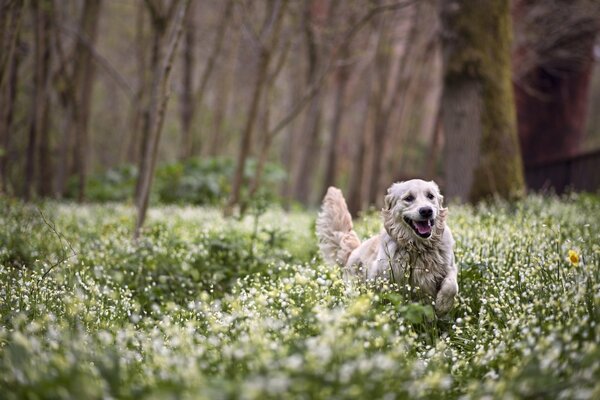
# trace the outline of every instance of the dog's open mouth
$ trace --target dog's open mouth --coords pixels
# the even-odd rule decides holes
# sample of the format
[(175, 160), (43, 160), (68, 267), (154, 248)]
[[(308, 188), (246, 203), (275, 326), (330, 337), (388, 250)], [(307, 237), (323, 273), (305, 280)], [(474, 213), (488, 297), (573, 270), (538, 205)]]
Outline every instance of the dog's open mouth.
[(419, 221), (413, 220), (405, 216), (404, 219), (407, 224), (414, 230), (417, 235), (423, 238), (429, 238), (432, 233), (432, 228), (434, 225), (434, 219), (426, 220)]

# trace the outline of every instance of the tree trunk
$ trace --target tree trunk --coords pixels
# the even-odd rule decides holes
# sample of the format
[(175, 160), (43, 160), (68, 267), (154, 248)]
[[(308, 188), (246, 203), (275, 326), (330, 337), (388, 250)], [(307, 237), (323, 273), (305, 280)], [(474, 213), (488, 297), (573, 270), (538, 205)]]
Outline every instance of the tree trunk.
[(183, 62), (182, 87), (180, 104), (181, 110), (181, 125), (182, 137), (179, 155), (179, 160), (184, 160), (188, 158), (192, 155), (192, 121), (194, 110), (193, 73), (195, 66), (195, 59), (194, 55), (195, 49), (195, 35), (194, 6), (197, 2), (191, 2), (189, 10), (185, 18), (185, 30), (183, 52)]
[(442, 122), (445, 135), (445, 163), (446, 183), (445, 192), (447, 197), (473, 201), (493, 195), (508, 197), (520, 194), (525, 189), (516, 128), (516, 119), (511, 82), (510, 53), (511, 25), (508, 0), (495, 0), (483, 3), (460, 0), (442, 10), (442, 20), (452, 42), (445, 43), (445, 63), (444, 92), (442, 100), (443, 114)]
[(261, 128), (263, 134), (261, 138), (261, 142), (258, 160), (253, 178), (249, 188), (247, 199), (241, 203), (240, 214), (243, 215), (248, 206), (248, 204), (256, 194), (262, 182), (263, 173), (265, 168), (270, 148), (276, 135), (279, 131), (272, 132), (271, 128), (270, 119), (271, 104), (272, 98), (271, 93), (278, 76), (282, 70), (288, 55), (288, 48), (286, 45), (286, 50), (283, 51), (278, 61), (275, 63), (274, 70), (269, 77), (264, 94), (263, 105), (262, 125)]
[(40, 90), (39, 94), (42, 98), (40, 113), (37, 127), (39, 140), (39, 182), (38, 189), (40, 196), (47, 197), (53, 195), (53, 167), (51, 157), (50, 128), (51, 130), (50, 119), (50, 84), (51, 48), (50, 39), (52, 35), (51, 31), (53, 7), (51, 2), (42, 2), (40, 9), (41, 11), (40, 17), (42, 26), (40, 42), (41, 56), (41, 65), (36, 66), (40, 86)]
[(360, 123), (357, 124), (357, 128), (355, 134), (355, 140), (356, 146), (354, 150), (353, 162), (351, 169), (350, 182), (348, 192), (348, 208), (352, 216), (356, 217), (362, 208), (363, 192), (367, 147), (371, 135), (368, 128), (370, 124), (370, 106), (372, 94), (372, 82), (373, 78), (370, 70), (367, 71), (366, 83), (363, 91), (366, 95), (362, 99), (362, 110), (358, 113), (361, 117)]
[(475, 166), (480, 165), (480, 161), (482, 130), (482, 100), (480, 84), (475, 81), (446, 82), (443, 98), (443, 124), (446, 140), (444, 152), (445, 189), (445, 195), (449, 198), (457, 197), (463, 200), (467, 200), (472, 187), (474, 186)]
[(262, 178), (265, 166), (267, 161), (269, 150), (272, 144), (273, 136), (269, 134), (270, 126), (270, 105), (271, 99), (270, 92), (273, 81), (272, 83), (272, 79), (265, 92), (263, 103), (263, 111), (261, 129), (264, 132), (261, 143), (258, 160), (255, 168), (255, 172), (249, 187), (247, 198), (243, 201), (240, 202), (240, 215), (244, 215), (249, 203), (256, 194), (262, 182)]
[(593, 64), (593, 50), (596, 37), (600, 29), (600, 3), (583, 0), (568, 2), (552, 0), (538, 3), (529, 1), (519, 0), (514, 2), (515, 35), (517, 39), (513, 54), (513, 68), (516, 79), (514, 85), (517, 109), (519, 136), (521, 145), (523, 161), (526, 166), (546, 161), (572, 156), (578, 153), (584, 136), (587, 115), (591, 73)]
[[(218, 28), (211, 52), (208, 58), (207, 63), (200, 78), (200, 83), (195, 95), (194, 106), (196, 113), (192, 113), (190, 122), (193, 126), (196, 114), (202, 115), (201, 109), (207, 89), (209, 80), (212, 75), (217, 60), (222, 50), (224, 40), (227, 27), (232, 15), (234, 8), (234, 4), (233, 0), (227, 0), (220, 20), (218, 26)], [(201, 147), (193, 141), (193, 136), (190, 132), (187, 138), (189, 145), (189, 153), (188, 157), (193, 153), (198, 153)]]
[[(390, 93), (388, 88), (391, 74), (392, 56), (391, 45), (387, 36), (387, 29), (385, 20), (381, 19), (378, 29), (374, 71), (376, 82), (376, 86), (372, 94), (373, 122), (373, 131), (370, 156), (370, 167), (368, 171), (368, 181), (367, 202), (374, 205), (378, 199), (382, 194), (378, 192), (379, 188), (379, 182), (383, 161), (383, 154), (386, 137), (388, 133), (388, 123), (395, 97), (397, 97), (396, 93)], [(398, 65), (402, 66), (402, 60)], [(386, 99), (392, 99), (387, 102)]]
[(83, 201), (85, 197), (85, 188), (86, 184), (89, 152), (88, 145), (88, 130), (91, 107), (91, 98), (93, 87), (95, 71), (95, 66), (93, 62), (91, 48), (95, 45), (100, 13), (101, 0), (90, 0), (85, 2), (81, 17), (80, 34), (75, 53), (76, 57), (74, 73), (74, 78), (76, 94), (75, 120), (73, 125), (76, 130), (74, 152), (74, 166), (76, 171), (78, 184), (78, 201)]
[[(40, 168), (38, 175), (41, 184), (48, 176), (44, 168), (49, 168), (50, 165), (40, 165), (40, 161), (49, 164), (48, 158), (38, 156), (40, 151), (47, 153), (48, 140), (48, 108), (49, 104), (48, 83), (50, 60), (50, 50), (48, 42), (50, 35), (50, 13), (51, 3), (46, 1), (37, 1), (32, 3), (32, 7), (34, 31), (34, 90), (32, 94), (32, 103), (27, 151), (27, 157), (25, 170), (24, 193), (25, 200), (29, 200), (34, 192), (36, 169)], [(44, 172), (44, 176), (39, 175)]]
[[(145, 219), (149, 201), (149, 196), (155, 169), (159, 143), (163, 127), (164, 117), (169, 96), (168, 90), (169, 80), (174, 58), (183, 30), (183, 20), (190, 3), (190, 0), (180, 3), (179, 12), (174, 23), (172, 34), (166, 50), (165, 56), (160, 64), (156, 64), (151, 99), (151, 107), (150, 109), (152, 117), (148, 139), (143, 157), (143, 166), (138, 177), (140, 190), (137, 202), (138, 214), (134, 234), (134, 238), (138, 238)], [(163, 16), (161, 22), (165, 28), (169, 25), (170, 16)], [(173, 2), (172, 6), (177, 3)]]
[[(339, 139), (341, 123), (344, 110), (344, 102), (348, 80), (350, 72), (348, 65), (343, 65), (339, 67), (336, 79), (336, 90), (334, 104), (334, 113), (332, 121), (330, 140), (326, 152), (327, 155), (326, 160), (324, 184), (321, 191), (321, 195), (325, 194), (329, 186), (335, 185), (337, 176), (337, 158), (340, 146)], [(348, 48), (344, 46), (341, 51), (342, 63), (349, 55)]]
[(283, 23), (284, 15), (288, 2), (284, 0), (273, 12), (267, 12), (261, 31), (264, 32), (266, 27), (274, 24), (266, 43), (259, 43), (260, 49), (257, 71), (257, 75), (243, 131), (237, 160), (233, 178), (230, 197), (224, 209), (224, 216), (230, 216), (233, 214), (233, 207), (239, 204), (242, 187), (244, 183), (244, 172), (245, 164), (249, 154), (256, 121), (262, 92), (267, 82), (269, 65), (274, 51), (279, 41), (279, 34)]
[(21, 27), (22, 11), (24, 4), (24, 0), (14, 0), (16, 1), (3, 2), (0, 6), (2, 9), (2, 14), (0, 17), (0, 45), (3, 51), (0, 55), (0, 90), (4, 89), (10, 73), (10, 65), (15, 54), (19, 33)]
[(437, 179), (437, 175), (438, 171), (437, 169), (441, 138), (442, 138), (441, 113), (439, 110), (436, 114), (433, 133), (430, 144), (429, 149), (429, 155), (428, 161), (425, 165), (424, 172), (425, 179), (430, 179), (432, 180)]
[(152, 104), (155, 94), (153, 91), (155, 86), (159, 84), (161, 69), (161, 50), (166, 32), (167, 25), (167, 21), (162, 21), (160, 16), (156, 16), (152, 18), (152, 43), (150, 61), (149, 65), (152, 71), (149, 75), (148, 80), (144, 82), (145, 87), (151, 85), (153, 89), (149, 92), (145, 90), (143, 102), (139, 112), (140, 118), (140, 131), (138, 135), (139, 139), (139, 143), (137, 143), (139, 155), (138, 166), (138, 178), (136, 183), (135, 194), (136, 204), (141, 204), (141, 186), (143, 182), (142, 175), (142, 171), (149, 170), (149, 159), (147, 155), (147, 148), (151, 142), (152, 118), (155, 106)]
[(145, 15), (146, 11), (144, 3), (139, 2), (136, 17), (136, 31), (135, 35), (136, 49), (137, 86), (134, 100), (131, 112), (131, 131), (128, 138), (127, 151), (126, 159), (129, 164), (141, 164), (141, 152), (144, 148), (140, 146), (140, 138), (144, 117), (144, 105), (146, 101), (147, 93), (148, 69), (146, 63), (147, 54), (146, 50), (148, 46), (145, 33), (146, 18)]
[(305, 122), (305, 136), (306, 140), (303, 144), (301, 155), (298, 166), (295, 184), (294, 198), (307, 206), (311, 200), (311, 196), (312, 190), (311, 181), (314, 177), (314, 172), (319, 156), (320, 145), (319, 144), (319, 139), (321, 116), (321, 95), (317, 94), (313, 99), (307, 112), (307, 118)]
[(226, 118), (231, 100), (232, 95), (236, 93), (232, 91), (234, 76), (233, 69), (235, 69), (236, 59), (238, 55), (240, 39), (242, 33), (240, 29), (234, 29), (232, 33), (231, 43), (227, 49), (227, 53), (223, 56), (225, 57), (224, 67), (218, 70), (220, 75), (214, 82), (218, 85), (215, 90), (216, 92), (213, 105), (214, 113), (212, 120), (212, 132), (209, 137), (209, 145), (204, 153), (214, 157), (222, 153), (228, 141), (226, 137), (227, 132), (224, 131)]
[[(282, 183), (280, 190), (281, 195), (283, 198), (285, 208), (289, 209), (293, 194), (293, 181), (297, 158), (296, 146), (298, 145), (298, 141), (302, 134), (300, 121), (296, 120), (285, 134), (281, 148), (280, 162), (283, 165), (288, 176)], [(302, 88), (301, 67), (298, 63), (292, 63), (290, 67), (289, 78), (291, 81), (290, 85), (291, 87), (288, 108), (291, 108), (296, 101), (297, 93), (300, 93)]]
[[(14, 112), (17, 95), (18, 71), (20, 59), (17, 49), (19, 41), (22, 16), (23, 2), (19, 1), (13, 3), (11, 9), (7, 11), (2, 20), (2, 29), (6, 28), (0, 36), (3, 44), (3, 48), (7, 49), (0, 73), (0, 192), (8, 193), (8, 160), (11, 146), (10, 135), (14, 118)], [(10, 24), (6, 22), (7, 18), (10, 22)]]
[(416, 149), (422, 148), (431, 141), (435, 127), (441, 94), (442, 79), (441, 62), (441, 50), (439, 40), (439, 19), (436, 0), (424, 0), (415, 3), (415, 13), (410, 34), (406, 42), (405, 53), (400, 74), (399, 97), (398, 104), (388, 125), (393, 128), (392, 140), (385, 147), (388, 151), (384, 151), (384, 158), (385, 166), (379, 188), (380, 194), (392, 182), (423, 171), (427, 168), (419, 163), (428, 164), (431, 160), (431, 156), (419, 154)]
[[(375, 204), (383, 198), (384, 190), (391, 184), (386, 181), (388, 174), (384, 174), (384, 166), (390, 163), (388, 159), (394, 156), (390, 150), (393, 143), (392, 131), (390, 121), (401, 99), (406, 97), (406, 93), (412, 61), (410, 58), (414, 48), (418, 29), (417, 22), (412, 20), (418, 16), (418, 8), (417, 6), (412, 19), (408, 21), (410, 29), (402, 51), (399, 57), (394, 85), (389, 85), (393, 78), (392, 42), (390, 42), (388, 29), (382, 21), (376, 61), (376, 68), (378, 79), (378, 97), (375, 102), (375, 110), (373, 146), (371, 162), (368, 197), (369, 204)], [(404, 106), (400, 102), (400, 107)]]
[(224, 212), (225, 216), (231, 216), (233, 212), (233, 207), (239, 203), (244, 178), (243, 175), (246, 161), (250, 152), (255, 123), (258, 113), (261, 94), (266, 80), (270, 56), (269, 52), (263, 51), (260, 56), (256, 81), (253, 90), (245, 125), (242, 133), (242, 137), (232, 184), (231, 194)]
[[(304, 129), (306, 140), (301, 151), (298, 167), (296, 173), (294, 195), (295, 199), (306, 205), (310, 203), (312, 190), (311, 183), (315, 168), (319, 158), (319, 137), (321, 121), (321, 90), (319, 90), (311, 100), (306, 116)], [(308, 86), (314, 87), (319, 79), (319, 74), (321, 67), (321, 56), (314, 28), (317, 23), (318, 15), (314, 15), (321, 10), (312, 7), (312, 2), (308, 1), (304, 10), (304, 16), (303, 27), (306, 44), (308, 63), (307, 78)]]

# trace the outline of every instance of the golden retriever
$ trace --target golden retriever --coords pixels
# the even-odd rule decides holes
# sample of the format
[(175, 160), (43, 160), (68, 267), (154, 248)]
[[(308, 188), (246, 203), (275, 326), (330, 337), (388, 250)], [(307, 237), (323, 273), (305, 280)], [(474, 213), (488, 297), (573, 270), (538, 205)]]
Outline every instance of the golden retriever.
[(322, 256), (327, 263), (343, 265), (344, 278), (358, 277), (366, 281), (381, 279), (391, 280), (401, 285), (405, 284), (404, 278), (408, 276), (410, 286), (425, 295), (432, 298), (437, 316), (445, 315), (452, 307), (458, 290), (456, 268), (453, 251), (454, 242), (451, 232), (446, 223), (447, 208), (443, 208), (443, 197), (434, 181), (414, 180), (395, 183), (388, 189), (382, 214), (384, 228), (381, 233), (361, 243), (353, 228), (352, 219), (341, 191), (334, 187), (329, 187), (316, 222), (316, 231)]

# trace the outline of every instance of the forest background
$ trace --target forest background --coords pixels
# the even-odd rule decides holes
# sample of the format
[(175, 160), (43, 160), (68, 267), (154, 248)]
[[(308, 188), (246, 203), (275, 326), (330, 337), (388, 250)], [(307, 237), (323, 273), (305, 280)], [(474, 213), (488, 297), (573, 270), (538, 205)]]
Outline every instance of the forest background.
[(343, 188), (353, 214), (381, 201), (389, 183), (416, 176), (437, 180), (450, 198), (474, 200), (492, 195), (512, 197), (522, 192), (530, 169), (600, 148), (600, 83), (599, 5), (592, 0), (531, 2), (526, 0), (480, 2), (442, 1), (237, 0), (53, 1), (2, 0), (0, 39), (3, 49), (0, 67), (0, 187), (4, 193), (25, 198), (67, 198), (81, 201), (132, 200), (139, 206), (141, 221), (149, 201), (223, 205), (226, 214), (242, 212), (257, 199), (316, 206), (329, 184)]

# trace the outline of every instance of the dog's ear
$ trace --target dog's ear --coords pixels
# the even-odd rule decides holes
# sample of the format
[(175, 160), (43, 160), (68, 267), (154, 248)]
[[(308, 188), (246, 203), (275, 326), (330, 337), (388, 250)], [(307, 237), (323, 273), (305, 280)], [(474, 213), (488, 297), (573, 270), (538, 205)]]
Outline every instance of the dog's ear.
[(395, 205), (396, 201), (396, 196), (392, 193), (392, 189), (393, 185), (387, 189), (387, 193), (384, 199), (384, 209), (386, 210), (390, 210)]
[(384, 208), (385, 210), (389, 210), (394, 206), (395, 202), (392, 194), (387, 194), (384, 199)]

